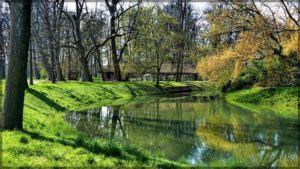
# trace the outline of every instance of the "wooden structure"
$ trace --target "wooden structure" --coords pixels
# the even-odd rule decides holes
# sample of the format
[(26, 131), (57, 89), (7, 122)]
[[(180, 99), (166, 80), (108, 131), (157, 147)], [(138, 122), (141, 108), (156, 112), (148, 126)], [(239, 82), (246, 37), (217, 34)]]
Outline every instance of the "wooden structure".
[[(160, 75), (161, 80), (167, 80), (165, 81), (171, 80), (175, 80), (177, 67), (175, 66), (177, 65), (170, 63), (172, 62), (169, 62), (162, 64), (161, 68)], [(198, 74), (196, 70), (196, 65), (191, 63), (185, 63), (183, 64), (181, 80), (199, 80), (199, 78)]]
[[(123, 80), (127, 81), (131, 79), (128, 78), (138, 79), (137, 78), (143, 81), (152, 81), (156, 79), (155, 70), (157, 69), (153, 68), (145, 70), (142, 72), (138, 72), (138, 70), (136, 70), (133, 65), (129, 65), (133, 67), (131, 67), (126, 69), (126, 72), (123, 71), (125, 65), (121, 65), (123, 66), (121, 70), (123, 74)], [(172, 62), (167, 62), (162, 64), (160, 74), (160, 80), (170, 81), (174, 81), (176, 76), (176, 72), (177, 68), (175, 64), (170, 63)], [(200, 79), (198, 74), (196, 70), (196, 64), (189, 63), (185, 63), (183, 64), (181, 80), (184, 81), (191, 81), (198, 80)], [(105, 81), (113, 81), (114, 79), (114, 72), (112, 68), (107, 66), (106, 65), (103, 69), (103, 74)]]
[(114, 79), (114, 72), (109, 70), (105, 70), (104, 69), (103, 74), (104, 77), (102, 78), (106, 80), (104, 81), (113, 81)]

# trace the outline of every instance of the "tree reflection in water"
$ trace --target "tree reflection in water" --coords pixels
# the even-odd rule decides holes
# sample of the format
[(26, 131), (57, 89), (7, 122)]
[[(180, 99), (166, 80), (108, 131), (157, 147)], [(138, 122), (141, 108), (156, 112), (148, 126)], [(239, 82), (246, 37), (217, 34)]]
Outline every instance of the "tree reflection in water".
[(66, 120), (73, 126), (89, 134), (93, 137), (101, 137), (131, 142), (154, 153), (160, 153), (173, 160), (178, 160), (184, 158), (193, 164), (198, 163), (208, 164), (215, 161), (229, 161), (235, 159), (242, 159), (244, 166), (298, 166), (298, 132), (299, 126), (297, 120), (284, 119), (276, 116), (270, 112), (253, 112), (245, 110), (227, 103), (223, 100), (215, 97), (180, 97), (176, 98), (168, 97), (157, 97), (146, 99), (134, 99), (130, 104), (108, 107), (105, 106), (85, 111), (71, 113), (66, 116)]

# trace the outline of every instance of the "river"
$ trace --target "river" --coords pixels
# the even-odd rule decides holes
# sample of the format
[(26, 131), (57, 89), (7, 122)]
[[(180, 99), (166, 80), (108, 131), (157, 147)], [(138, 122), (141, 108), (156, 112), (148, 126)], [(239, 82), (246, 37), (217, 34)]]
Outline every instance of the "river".
[(141, 148), (175, 161), (183, 161), (193, 164), (200, 164), (206, 166), (219, 166), (228, 163), (233, 165), (250, 166), (261, 166), (276, 167), (280, 166), (291, 167), (297, 167), (299, 155), (299, 125), (298, 120), (286, 119), (266, 110), (262, 112), (253, 112), (233, 105), (218, 97), (203, 97), (187, 95), (176, 95), (174, 96), (152, 96), (133, 99), (125, 104), (114, 106), (103, 106), (83, 111), (71, 112), (66, 115), (66, 119), (70, 125), (82, 131), (87, 133), (92, 137), (112, 138), (118, 140), (132, 143)]

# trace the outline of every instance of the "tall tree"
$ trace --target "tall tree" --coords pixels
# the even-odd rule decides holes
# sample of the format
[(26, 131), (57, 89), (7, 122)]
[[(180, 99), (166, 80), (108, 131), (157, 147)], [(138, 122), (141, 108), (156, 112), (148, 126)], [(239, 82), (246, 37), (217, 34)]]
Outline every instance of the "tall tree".
[[(105, 2), (110, 14), (110, 26), (111, 46), (111, 51), (113, 64), (114, 72), (114, 78), (117, 82), (122, 80), (121, 73), (120, 64), (121, 56), (123, 53), (128, 43), (131, 39), (129, 36), (121, 48), (118, 53), (117, 41), (116, 37), (120, 37), (127, 34), (132, 35), (132, 31), (133, 27), (131, 27), (135, 24), (131, 25), (129, 24), (128, 28), (125, 33), (120, 33), (122, 29), (120, 27), (120, 18), (124, 15), (129, 11), (140, 4), (140, 0), (134, 5), (130, 6), (125, 9), (124, 8), (121, 4), (121, 0), (113, 0), (110, 2), (109, 0), (105, 0)], [(136, 15), (133, 15), (134, 19), (133, 22), (134, 22)]]
[(190, 48), (195, 41), (195, 38), (197, 34), (196, 28), (197, 26), (196, 24), (198, 19), (194, 14), (189, 0), (175, 0), (169, 4), (164, 7), (164, 11), (168, 14), (176, 18), (177, 22), (177, 26), (173, 28), (175, 32), (176, 30), (178, 40), (175, 42), (173, 46), (176, 51), (175, 55), (174, 60), (176, 64), (176, 81), (181, 81), (182, 71), (184, 62), (188, 52), (189, 52)]
[(51, 57), (51, 63), (53, 74), (57, 75), (52, 77), (52, 80), (53, 84), (56, 80), (60, 81), (64, 81), (64, 79), (60, 63), (59, 55), (60, 53), (61, 26), (62, 20), (62, 9), (64, 6), (64, 0), (57, 0), (53, 1), (45, 1), (44, 4), (44, 20), (46, 28), (46, 32), (47, 36), (49, 52)]
[(22, 129), (24, 100), (25, 91), (26, 73), (28, 56), (29, 42), (30, 37), (31, 5), (31, 0), (22, 1), (16, 0), (10, 1), (11, 9), (11, 20), (12, 26), (11, 26), (10, 49), (8, 64), (8, 71), (5, 90), (3, 110), (3, 128), (8, 130), (17, 129)]
[(92, 47), (88, 48), (84, 46), (83, 41), (83, 37), (81, 28), (82, 20), (87, 16), (88, 12), (84, 5), (86, 5), (86, 1), (75, 0), (76, 10), (74, 14), (73, 15), (70, 13), (66, 11), (62, 10), (63, 13), (65, 14), (72, 26), (72, 32), (74, 43), (74, 45), (70, 46), (76, 50), (79, 56), (79, 60), (81, 65), (82, 71), (82, 81), (87, 82), (92, 82), (93, 80), (92, 75), (89, 68), (88, 62), (89, 58), (93, 52), (94, 48), (95, 47)]
[[(33, 5), (32, 12), (32, 21), (33, 19), (31, 30), (33, 43), (34, 43), (35, 54), (36, 60), (40, 60), (41, 62), (41, 70), (42, 76), (47, 76), (48, 80), (50, 81), (54, 81), (55, 79), (55, 72), (53, 68), (54, 59), (52, 59), (53, 62), (51, 63), (51, 57), (49, 49), (48, 40), (44, 40), (49, 38), (47, 33), (48, 29), (45, 23), (45, 17), (48, 16), (48, 6), (44, 4), (48, 2), (44, 1), (34, 1), (32, 7)], [(38, 68), (36, 63), (35, 67), (35, 71), (38, 75), (39, 73)], [(45, 69), (45, 73), (43, 73), (44, 71)]]
[(156, 79), (156, 87), (159, 87), (160, 73), (163, 62), (164, 63), (171, 60), (171, 56), (173, 53), (172, 46), (174, 42), (175, 38), (175, 32), (170, 28), (176, 26), (176, 20), (171, 16), (165, 13), (157, 6), (153, 8), (148, 8), (142, 9), (137, 21), (138, 22), (137, 31), (138, 36), (134, 41), (134, 52), (135, 54), (133, 59), (137, 66), (143, 67), (146, 71), (155, 73)]

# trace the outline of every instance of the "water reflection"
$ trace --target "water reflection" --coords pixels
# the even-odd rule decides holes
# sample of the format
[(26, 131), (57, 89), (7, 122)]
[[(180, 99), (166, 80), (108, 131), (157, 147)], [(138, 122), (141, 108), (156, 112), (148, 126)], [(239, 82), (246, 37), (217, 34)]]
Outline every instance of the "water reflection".
[(202, 163), (206, 165), (216, 161), (239, 161), (242, 165), (257, 166), (297, 166), (299, 154), (298, 144), (299, 134), (298, 130), (299, 126), (297, 120), (284, 119), (275, 115), (267, 111), (261, 112), (251, 112), (232, 105), (227, 103), (223, 100), (213, 97), (199, 97), (188, 96), (175, 98), (161, 97), (157, 97), (145, 99), (135, 100), (128, 104), (110, 107), (111, 106), (105, 106), (84, 111), (71, 113), (66, 116), (66, 120), (73, 126), (89, 134), (93, 137), (99, 137), (112, 138), (133, 143), (154, 153), (160, 153), (173, 160), (179, 160), (183, 158), (194, 164)]

